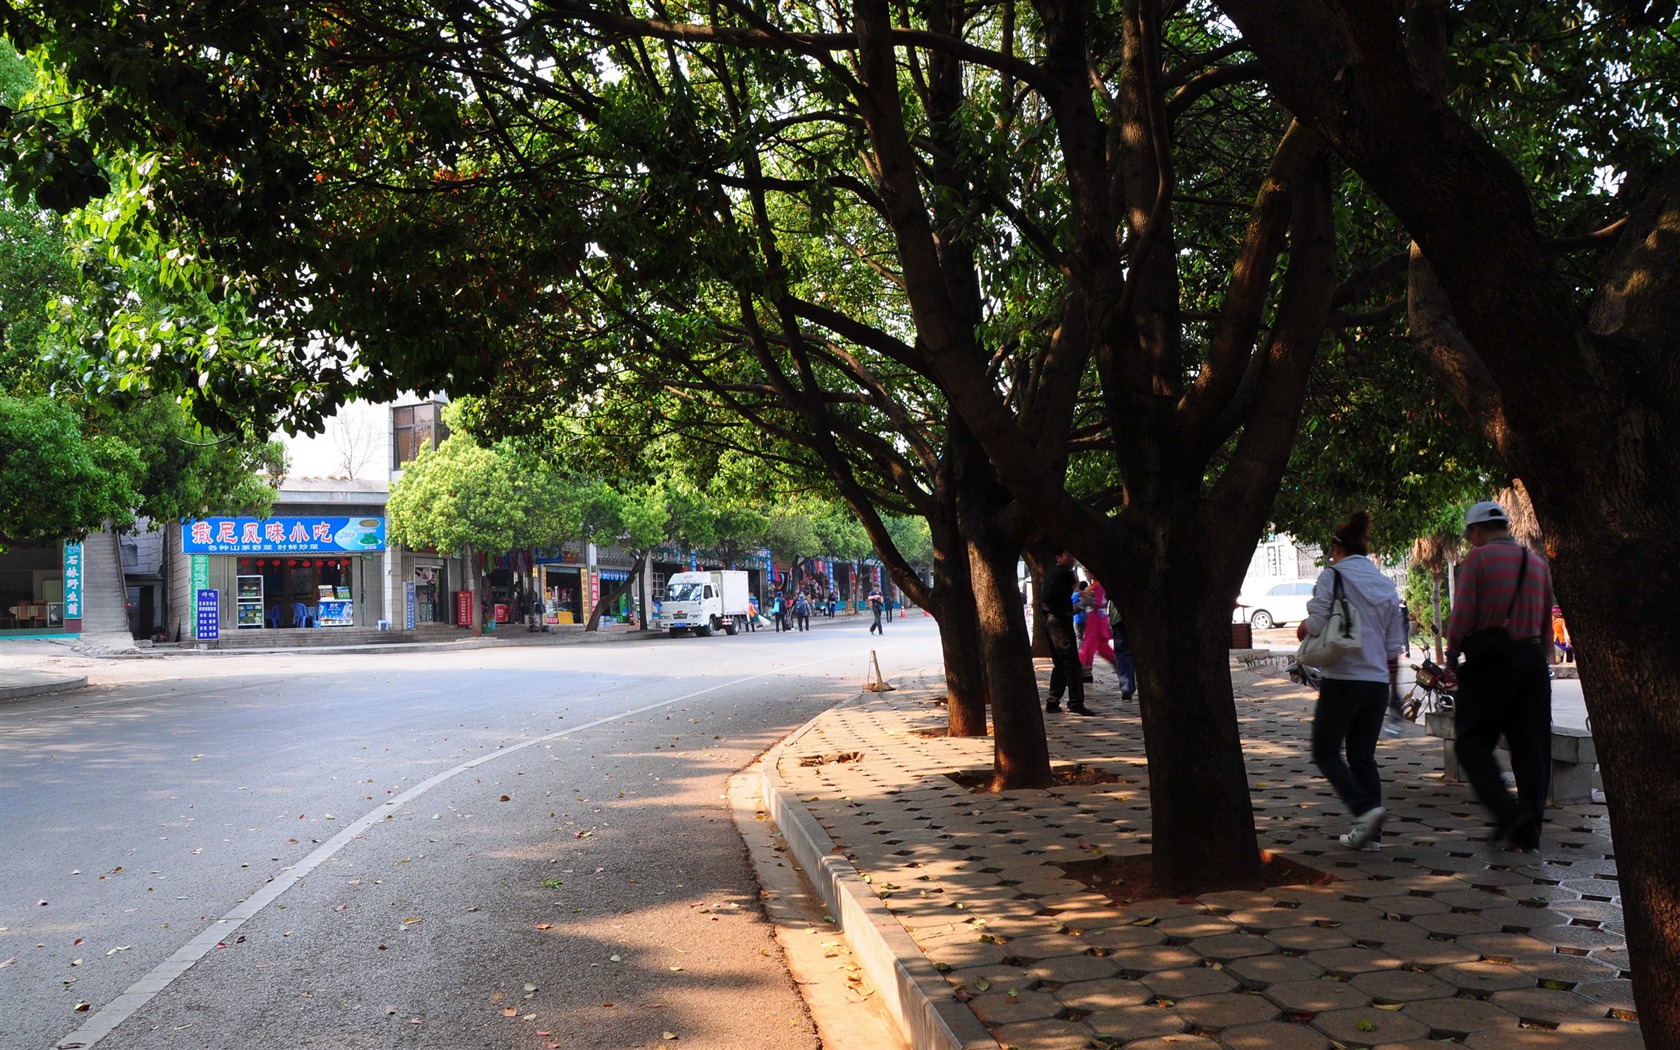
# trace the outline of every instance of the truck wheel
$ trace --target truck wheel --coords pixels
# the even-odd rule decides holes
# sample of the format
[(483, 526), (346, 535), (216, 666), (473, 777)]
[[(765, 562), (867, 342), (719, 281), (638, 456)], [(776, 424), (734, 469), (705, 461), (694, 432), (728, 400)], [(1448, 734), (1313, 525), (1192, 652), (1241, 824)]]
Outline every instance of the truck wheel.
[(733, 620), (724, 626), (724, 631), (727, 636), (736, 636), (738, 629), (738, 623)]
[(709, 637), (713, 631), (712, 625), (698, 626), (693, 627), (693, 632), (696, 637)]
[(721, 619), (717, 616), (711, 616), (709, 626), (708, 635), (720, 631), (722, 627)]

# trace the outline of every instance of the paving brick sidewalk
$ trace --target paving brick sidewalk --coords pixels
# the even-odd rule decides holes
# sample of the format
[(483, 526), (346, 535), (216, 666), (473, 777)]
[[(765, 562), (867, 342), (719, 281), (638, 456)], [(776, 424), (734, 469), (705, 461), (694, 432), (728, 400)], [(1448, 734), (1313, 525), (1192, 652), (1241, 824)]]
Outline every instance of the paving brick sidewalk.
[(1002, 1046), (1033, 1050), (1098, 1047), (1252, 1048), (1421, 1047), (1449, 1039), (1478, 1048), (1634, 1049), (1643, 1046), (1631, 999), (1615, 861), (1602, 805), (1553, 809), (1540, 854), (1509, 853), (1482, 842), (1485, 818), (1466, 787), (1441, 781), (1439, 740), (1423, 737), (1384, 740), (1379, 750), (1390, 816), (1381, 853), (1352, 852), (1335, 843), (1351, 820), (1309, 760), (1310, 695), (1270, 671), (1237, 670), (1233, 675), (1261, 846), (1336, 876), (1331, 884), (1117, 905), (1066, 876), (1058, 864), (1148, 848), (1149, 792), (1137, 709), (1100, 685), (1089, 696), (1100, 717), (1050, 716), (1050, 750), (1057, 766), (1079, 764), (1120, 775), (1127, 782), (998, 794), (969, 793), (947, 774), (990, 770), (991, 742), (922, 736), (943, 727), (942, 684), (932, 675), (833, 709), (783, 745), (776, 770), (913, 938), (926, 960), (906, 960), (930, 1000), (962, 999)]

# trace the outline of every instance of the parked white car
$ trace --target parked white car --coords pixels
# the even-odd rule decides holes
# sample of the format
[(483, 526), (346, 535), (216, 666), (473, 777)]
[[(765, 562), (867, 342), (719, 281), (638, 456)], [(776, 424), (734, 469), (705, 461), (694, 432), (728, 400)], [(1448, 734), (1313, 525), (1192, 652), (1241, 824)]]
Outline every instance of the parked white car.
[(1303, 622), (1307, 616), (1306, 607), (1314, 588), (1315, 580), (1299, 580), (1278, 582), (1251, 590), (1244, 590), (1237, 600), (1237, 606), (1233, 614), (1233, 622), (1248, 622), (1255, 630), (1264, 630), (1276, 626)]

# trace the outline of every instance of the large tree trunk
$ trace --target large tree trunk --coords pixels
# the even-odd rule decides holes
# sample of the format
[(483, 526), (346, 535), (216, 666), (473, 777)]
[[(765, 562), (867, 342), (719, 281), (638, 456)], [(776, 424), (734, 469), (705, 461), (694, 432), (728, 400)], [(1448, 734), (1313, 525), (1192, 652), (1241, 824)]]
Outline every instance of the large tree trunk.
[[(1603, 778), (1615, 847), (1617, 876), (1634, 979), (1634, 993), (1646, 1045), (1654, 1050), (1680, 1048), (1680, 837), (1674, 833), (1680, 808), (1680, 778), (1673, 769), (1680, 752), (1680, 619), (1675, 612), (1675, 567), (1680, 565), (1680, 536), (1673, 525), (1639, 543), (1608, 550), (1596, 542), (1599, 523), (1589, 500), (1544, 518), (1560, 597), (1567, 610)], [(1680, 492), (1680, 477), (1669, 478), (1670, 492)]]
[(993, 789), (998, 790), (1050, 786), (1050, 769), (1048, 748), (1016, 571), (1028, 520), (998, 479), (983, 450), (962, 419), (950, 421), (948, 453), (954, 472), (959, 524), (967, 540), (980, 643), (984, 653), (987, 695), (991, 705), (995, 739)]
[(949, 512), (928, 516), (934, 556), (934, 585), (931, 592), (918, 599), (938, 625), (943, 656), (949, 732), (951, 736), (975, 737), (987, 735), (987, 691), (978, 597), (975, 591), (967, 541), (961, 532), (953, 504)]
[(994, 730), (994, 790), (1049, 787), (1051, 780), (1050, 761), (1038, 689), (1015, 570), (1021, 545), (994, 521), (970, 528), (971, 555), (981, 643), (984, 652), (987, 688), (991, 702)]
[(1260, 861), (1229, 669), (1229, 597), (1208, 571), (1207, 546), (1216, 529), (1179, 528), (1167, 534), (1159, 546), (1132, 544), (1122, 579), (1110, 592), (1120, 606), (1134, 653), (1150, 783), (1153, 875), (1158, 884), (1186, 893), (1219, 888), (1258, 887)]

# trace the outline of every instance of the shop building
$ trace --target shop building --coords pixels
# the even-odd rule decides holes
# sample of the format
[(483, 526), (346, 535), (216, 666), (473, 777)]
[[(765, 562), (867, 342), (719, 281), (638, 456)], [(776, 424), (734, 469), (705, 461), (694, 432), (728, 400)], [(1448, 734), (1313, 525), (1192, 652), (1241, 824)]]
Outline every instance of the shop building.
[(42, 546), (15, 546), (0, 555), (0, 637), (20, 637), (80, 635), (82, 628), (85, 568), (85, 554), (82, 542), (64, 542)]

